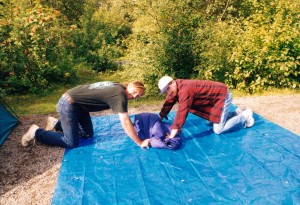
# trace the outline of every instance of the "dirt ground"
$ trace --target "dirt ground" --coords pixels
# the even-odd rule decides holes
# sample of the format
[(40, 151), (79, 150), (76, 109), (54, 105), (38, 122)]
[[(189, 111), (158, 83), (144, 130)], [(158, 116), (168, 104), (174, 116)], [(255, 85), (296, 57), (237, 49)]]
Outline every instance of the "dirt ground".
[[(55, 147), (51, 147), (37, 143), (33, 146), (22, 148), (20, 142), (21, 137), (27, 130), (31, 124), (35, 123), (43, 127), (46, 125), (46, 119), (48, 115), (32, 115), (21, 117), (22, 123), (18, 125), (0, 148), (0, 205), (32, 205), (36, 204), (43, 205), (51, 204), (51, 200), (53, 195), (61, 164), (64, 149)], [(300, 94), (295, 95), (285, 95), (250, 97), (234, 98), (233, 103), (241, 107), (251, 108), (254, 112), (275, 123), (295, 133), (300, 136)], [(160, 110), (161, 105), (148, 107), (144, 106), (130, 108), (128, 113), (133, 114), (143, 112), (156, 112)], [(112, 113), (109, 111), (104, 111), (93, 115), (106, 115)], [(57, 114), (51, 115), (57, 117)]]

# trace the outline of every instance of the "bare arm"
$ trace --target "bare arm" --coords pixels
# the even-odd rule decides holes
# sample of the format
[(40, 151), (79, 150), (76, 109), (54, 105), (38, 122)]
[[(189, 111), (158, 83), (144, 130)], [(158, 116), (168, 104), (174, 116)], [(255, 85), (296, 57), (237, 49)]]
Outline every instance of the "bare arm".
[(172, 129), (170, 135), (167, 136), (167, 138), (173, 138), (177, 135), (178, 131), (178, 129)]
[(149, 139), (147, 139), (143, 141), (139, 138), (135, 131), (132, 123), (127, 112), (125, 113), (119, 113), (119, 118), (122, 126), (127, 135), (138, 145), (143, 148), (149, 146)]

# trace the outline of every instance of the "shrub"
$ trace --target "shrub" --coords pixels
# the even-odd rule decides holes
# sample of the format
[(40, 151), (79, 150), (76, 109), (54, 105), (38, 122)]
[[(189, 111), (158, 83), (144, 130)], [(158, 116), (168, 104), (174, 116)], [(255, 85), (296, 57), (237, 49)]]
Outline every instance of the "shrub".
[(1, 41), (0, 47), (1, 55), (1, 76), (6, 76), (1, 78), (2, 84), (8, 92), (17, 93), (23, 91), (30, 91), (36, 93), (40, 92), (45, 89), (49, 88), (50, 82), (61, 81), (61, 80), (68, 81), (69, 77), (72, 73), (71, 66), (65, 69), (60, 65), (60, 60), (69, 61), (66, 50), (69, 45), (67, 41), (72, 32), (73, 28), (69, 29), (65, 24), (65, 20), (59, 11), (54, 10), (50, 8), (43, 8), (40, 4), (36, 4), (31, 8), (22, 8), (18, 6), (13, 7), (13, 14), (6, 17), (4, 29), (1, 29), (1, 33), (5, 36)]
[(246, 90), (250, 92), (256, 92), (270, 87), (285, 88), (299, 88), (300, 61), (299, 57), (300, 53), (300, 21), (299, 8), (300, 4), (296, 2), (282, 1), (277, 1), (264, 4), (258, 3), (254, 5), (257, 10), (255, 14), (243, 21), (241, 26), (243, 30), (239, 33), (238, 42), (234, 48), (232, 54), (228, 61), (233, 64), (234, 69), (234, 73), (227, 73), (227, 77), (234, 79), (237, 83), (237, 89)]

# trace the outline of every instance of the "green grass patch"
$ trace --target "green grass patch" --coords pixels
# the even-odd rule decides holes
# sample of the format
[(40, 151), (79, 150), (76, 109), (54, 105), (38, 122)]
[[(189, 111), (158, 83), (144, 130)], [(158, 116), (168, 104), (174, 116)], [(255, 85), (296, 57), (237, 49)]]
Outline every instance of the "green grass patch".
[(8, 105), (15, 111), (17, 115), (40, 114), (44, 114), (56, 112), (55, 108), (58, 100), (62, 94), (63, 93), (67, 90), (63, 87), (58, 87), (49, 92), (49, 90), (46, 94), (40, 95), (31, 94), (23, 95), (16, 95), (4, 97)]

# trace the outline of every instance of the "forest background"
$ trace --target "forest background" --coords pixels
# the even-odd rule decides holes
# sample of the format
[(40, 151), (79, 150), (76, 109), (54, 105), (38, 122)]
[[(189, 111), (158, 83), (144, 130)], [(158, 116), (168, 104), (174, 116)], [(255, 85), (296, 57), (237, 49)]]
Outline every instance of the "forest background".
[[(178, 78), (206, 79), (225, 82), (233, 92), (250, 93), (250, 97), (240, 99), (235, 96), (233, 101), (234, 105), (250, 107), (255, 112), (299, 135), (299, 123), (300, 25), (300, 0), (141, 0), (0, 0), (0, 100), (4, 98), (20, 117), (22, 122), (18, 125), (0, 148), (1, 161), (0, 166), (0, 204), (50, 204), (62, 162), (64, 150), (58, 147), (42, 146), (32, 146), (22, 149), (20, 142), (22, 136), (34, 122), (43, 127), (49, 115), (57, 117), (55, 106), (59, 98), (69, 87), (97, 80), (112, 80), (124, 82), (134, 80), (141, 80), (147, 87), (146, 97), (137, 100), (144, 105), (137, 107), (129, 106), (129, 114), (159, 111), (162, 105), (163, 96), (158, 96), (157, 80), (165, 74)], [(267, 92), (279, 88), (280, 95), (296, 91), (296, 95), (281, 96), (253, 97), (255, 93)], [(147, 101), (157, 98), (161, 101), (146, 107)], [(98, 115), (112, 114), (108, 110), (98, 113)]]
[(49, 91), (56, 89), (56, 84), (66, 87), (85, 82), (96, 76), (109, 76), (117, 73), (117, 80), (125, 79), (130, 80), (135, 79), (144, 82), (147, 88), (146, 96), (154, 96), (158, 94), (157, 82), (160, 77), (167, 74), (176, 78), (206, 79), (224, 82), (231, 89), (239, 90), (248, 93), (255, 93), (273, 88), (299, 90), (300, 58), (300, 1), (286, 0), (141, 0), (75, 0), (0, 0), (0, 96), (28, 94), (32, 93), (42, 95)]

